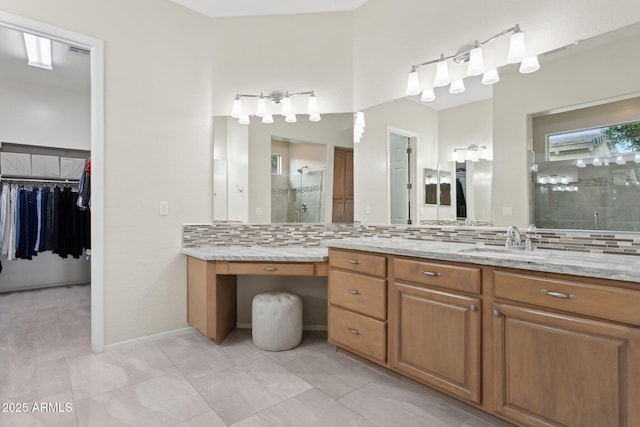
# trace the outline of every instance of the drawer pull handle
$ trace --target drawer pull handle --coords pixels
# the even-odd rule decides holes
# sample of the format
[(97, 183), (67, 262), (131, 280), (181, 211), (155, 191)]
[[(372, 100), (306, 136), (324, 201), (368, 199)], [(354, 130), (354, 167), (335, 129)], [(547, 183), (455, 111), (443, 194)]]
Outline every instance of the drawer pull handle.
[(347, 261), (351, 264), (356, 265), (360, 264), (360, 261), (355, 259), (350, 259)]
[(547, 290), (542, 288), (541, 293), (542, 293), (549, 296), (557, 298), (568, 299), (577, 299), (576, 295), (570, 294), (561, 293)]
[(475, 305), (471, 305), (469, 309), (471, 310), (469, 311), (475, 312), (477, 311), (477, 307)]
[(356, 290), (349, 289), (348, 292), (353, 295), (359, 295), (361, 294), (360, 291)]
[(270, 267), (268, 266), (263, 268), (265, 269), (263, 270), (271, 272), (276, 271), (277, 271), (277, 267)]
[(347, 330), (352, 334), (357, 335), (361, 335), (361, 332), (357, 330), (350, 328)]
[(435, 277), (441, 276), (441, 273), (437, 272), (425, 271), (424, 269), (421, 273), (428, 276)]

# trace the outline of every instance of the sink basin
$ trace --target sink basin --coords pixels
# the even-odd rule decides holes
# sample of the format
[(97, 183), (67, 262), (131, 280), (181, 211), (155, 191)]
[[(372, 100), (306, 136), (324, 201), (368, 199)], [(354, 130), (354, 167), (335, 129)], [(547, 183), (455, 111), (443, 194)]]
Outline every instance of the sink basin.
[(472, 248), (462, 249), (457, 253), (473, 256), (501, 259), (529, 261), (534, 260), (539, 260), (547, 258), (549, 254), (544, 252), (534, 251), (526, 251), (512, 250), (496, 247), (474, 247)]

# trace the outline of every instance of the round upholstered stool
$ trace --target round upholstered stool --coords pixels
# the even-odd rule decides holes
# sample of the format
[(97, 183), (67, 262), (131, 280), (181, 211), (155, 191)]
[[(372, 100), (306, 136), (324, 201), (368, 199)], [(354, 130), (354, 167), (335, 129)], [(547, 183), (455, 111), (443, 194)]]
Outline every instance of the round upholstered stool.
[(302, 335), (302, 302), (300, 296), (285, 292), (271, 292), (256, 295), (253, 299), (252, 306), (252, 333), (253, 341), (258, 348), (270, 351), (281, 351), (293, 348), (300, 343)]

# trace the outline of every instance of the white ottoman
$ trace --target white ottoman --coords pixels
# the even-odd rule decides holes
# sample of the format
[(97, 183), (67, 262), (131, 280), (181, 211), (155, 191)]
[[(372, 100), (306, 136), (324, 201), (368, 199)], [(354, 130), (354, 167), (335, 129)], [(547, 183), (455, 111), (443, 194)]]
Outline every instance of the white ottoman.
[(302, 302), (300, 296), (285, 292), (271, 292), (256, 295), (253, 299), (252, 306), (252, 333), (253, 341), (258, 348), (269, 351), (284, 351), (295, 347), (300, 343), (302, 336)]

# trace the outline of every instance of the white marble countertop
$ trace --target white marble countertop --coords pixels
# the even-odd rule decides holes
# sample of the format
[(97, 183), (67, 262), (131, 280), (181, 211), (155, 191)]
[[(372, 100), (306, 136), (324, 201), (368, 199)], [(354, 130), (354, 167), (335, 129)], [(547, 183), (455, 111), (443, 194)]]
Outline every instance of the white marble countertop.
[(479, 245), (418, 240), (379, 238), (361, 238), (339, 239), (323, 241), (323, 245), (328, 247), (366, 251), (386, 254), (401, 255), (442, 260), (453, 261), (520, 269), (567, 274), (588, 277), (594, 277), (640, 283), (640, 257), (634, 256), (543, 250), (537, 250), (532, 252), (518, 251), (507, 251), (500, 247)]
[(328, 260), (328, 249), (324, 247), (277, 247), (255, 246), (250, 247), (232, 246), (211, 246), (209, 247), (187, 248), (182, 249), (183, 254), (204, 260), (229, 261), (258, 261), (279, 262), (323, 262)]

